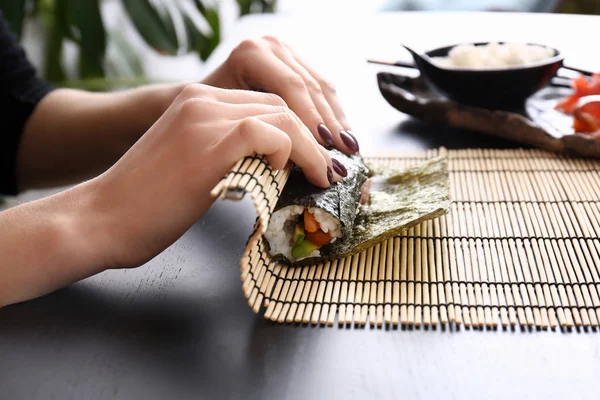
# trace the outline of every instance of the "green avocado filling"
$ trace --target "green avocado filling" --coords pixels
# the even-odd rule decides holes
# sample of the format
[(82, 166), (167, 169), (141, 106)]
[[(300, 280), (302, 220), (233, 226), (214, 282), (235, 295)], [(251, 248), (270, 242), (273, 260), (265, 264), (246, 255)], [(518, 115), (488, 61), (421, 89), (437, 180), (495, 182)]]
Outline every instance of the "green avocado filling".
[(302, 228), (301, 224), (297, 224), (295, 228), (294, 235), (294, 244), (297, 245), (301, 243), (304, 239), (305, 237), (305, 233), (303, 227)]
[(294, 232), (294, 236), (293, 240), (294, 242), (294, 246), (291, 251), (292, 256), (297, 259), (305, 257), (313, 251), (320, 247), (307, 240), (304, 229), (303, 225), (300, 221), (296, 226)]
[(320, 247), (307, 240), (302, 240), (294, 246), (291, 251), (292, 256), (296, 259), (302, 258), (308, 256), (312, 252)]

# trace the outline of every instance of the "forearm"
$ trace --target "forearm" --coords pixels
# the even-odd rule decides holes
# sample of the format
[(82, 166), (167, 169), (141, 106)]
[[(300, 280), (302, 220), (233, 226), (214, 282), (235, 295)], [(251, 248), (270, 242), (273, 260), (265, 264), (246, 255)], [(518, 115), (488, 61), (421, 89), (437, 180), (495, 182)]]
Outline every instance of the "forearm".
[(114, 93), (96, 93), (67, 89), (58, 89), (43, 98), (25, 126), (17, 160), (18, 181), (20, 189), (59, 185), (78, 181), (99, 174), (121, 157), (160, 116), (181, 89), (182, 85), (155, 85)]
[(84, 191), (82, 185), (71, 190), (43, 199), (21, 205), (0, 213), (0, 281), (0, 307), (10, 304), (34, 298), (51, 292), (68, 284), (100, 272), (105, 268), (98, 255), (99, 247), (96, 238), (99, 232), (100, 218), (90, 211), (94, 197)]

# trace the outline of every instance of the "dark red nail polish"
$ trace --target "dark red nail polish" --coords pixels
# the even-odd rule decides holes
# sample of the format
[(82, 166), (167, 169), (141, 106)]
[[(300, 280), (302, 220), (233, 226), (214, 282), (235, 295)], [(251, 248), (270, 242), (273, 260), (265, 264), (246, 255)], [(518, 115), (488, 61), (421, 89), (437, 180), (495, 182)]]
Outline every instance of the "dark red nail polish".
[(358, 149), (360, 149), (360, 147), (357, 140), (355, 136), (352, 132), (351, 130), (346, 130), (346, 131), (354, 140)]
[(317, 128), (319, 134), (324, 141), (329, 145), (333, 145), (333, 137), (331, 133), (327, 127), (323, 124), (319, 124)]
[(356, 152), (359, 150), (359, 146), (357, 141), (356, 139), (350, 132), (342, 130), (340, 133), (342, 140), (347, 147), (354, 152)]
[(327, 177), (330, 184), (333, 183), (333, 174), (332, 170), (328, 165), (327, 170)]
[(336, 159), (332, 159), (333, 170), (339, 175), (343, 177), (346, 177), (348, 173), (347, 170), (343, 164)]

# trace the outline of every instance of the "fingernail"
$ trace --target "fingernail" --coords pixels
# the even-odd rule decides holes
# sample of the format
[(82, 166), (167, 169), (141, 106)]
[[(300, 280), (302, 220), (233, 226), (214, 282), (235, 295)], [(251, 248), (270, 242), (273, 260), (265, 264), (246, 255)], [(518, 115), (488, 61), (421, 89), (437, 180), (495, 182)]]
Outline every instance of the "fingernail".
[(333, 137), (331, 133), (327, 127), (323, 124), (319, 124), (317, 129), (319, 134), (324, 141), (329, 145), (333, 145)]
[(358, 142), (356, 138), (352, 132), (353, 131), (347, 130), (346, 132), (353, 138), (356, 145), (357, 151), (361, 149), (360, 148)]
[(328, 166), (327, 167), (327, 177), (330, 184), (333, 183), (333, 173), (332, 169)]
[(354, 152), (356, 152), (359, 150), (359, 146), (357, 141), (355, 137), (349, 132), (351, 131), (346, 131), (342, 130), (341, 132), (340, 130), (340, 135), (345, 145)]
[(336, 159), (332, 159), (333, 170), (339, 175), (343, 177), (346, 177), (348, 173), (347, 170), (343, 164)]

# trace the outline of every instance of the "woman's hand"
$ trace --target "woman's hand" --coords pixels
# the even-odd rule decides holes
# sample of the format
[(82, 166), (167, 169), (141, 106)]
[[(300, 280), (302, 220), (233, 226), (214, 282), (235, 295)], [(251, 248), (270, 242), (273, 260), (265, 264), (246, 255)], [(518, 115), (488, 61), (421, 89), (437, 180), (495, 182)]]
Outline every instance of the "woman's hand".
[(290, 108), (297, 114), (322, 146), (335, 146), (338, 150), (351, 155), (359, 150), (358, 142), (353, 135), (333, 86), (308, 65), (290, 48), (274, 37), (267, 36), (260, 39), (244, 41), (235, 48), (227, 60), (202, 82), (206, 84), (219, 87), (258, 90), (274, 93), (282, 97)]
[[(95, 176), (103, 172), (122, 156), (159, 118), (181, 92), (185, 83), (151, 85), (115, 93), (91, 93), (79, 90), (58, 89), (50, 93), (42, 100), (25, 126), (18, 156), (18, 180), (20, 189), (66, 184)], [(308, 128), (313, 137), (323, 146), (331, 145), (348, 154), (358, 151), (358, 143), (349, 130), (349, 126), (333, 87), (324, 80), (290, 49), (275, 38), (266, 37), (262, 39), (243, 41), (231, 54), (227, 61), (206, 78), (204, 83), (216, 87), (231, 89), (253, 89), (277, 94)], [(333, 171), (333, 182), (340, 180), (346, 173), (342, 165), (332, 161), (324, 154), (329, 166)], [(324, 148), (320, 146), (320, 152), (325, 153)]]
[(0, 306), (33, 298), (51, 292), (68, 284), (111, 268), (136, 267), (148, 261), (174, 242), (209, 208), (213, 201), (210, 192), (224, 175), (243, 157), (261, 153), (274, 168), (281, 169), (291, 160), (302, 169), (310, 182), (321, 187), (328, 187), (333, 180), (330, 155), (321, 147), (296, 115), (276, 95), (247, 91), (220, 89), (205, 85), (193, 84), (184, 88), (166, 111), (120, 160), (100, 176), (53, 196), (14, 207), (0, 214), (0, 226), (11, 227), (0, 231), (0, 252), (3, 261), (0, 265)]
[(99, 255), (106, 254), (112, 256), (104, 262), (111, 267), (127, 267), (141, 265), (172, 243), (192, 225), (209, 207), (213, 201), (209, 193), (224, 175), (243, 157), (256, 153), (265, 155), (268, 162), (276, 169), (281, 169), (291, 160), (302, 169), (310, 182), (321, 187), (327, 187), (333, 180), (330, 156), (317, 142), (297, 116), (286, 105), (277, 95), (248, 91), (220, 89), (206, 85), (192, 84), (183, 89), (173, 103), (151, 129), (111, 168), (93, 183), (98, 200), (93, 208), (95, 214), (101, 217), (103, 227), (108, 225), (108, 240), (98, 247)]

